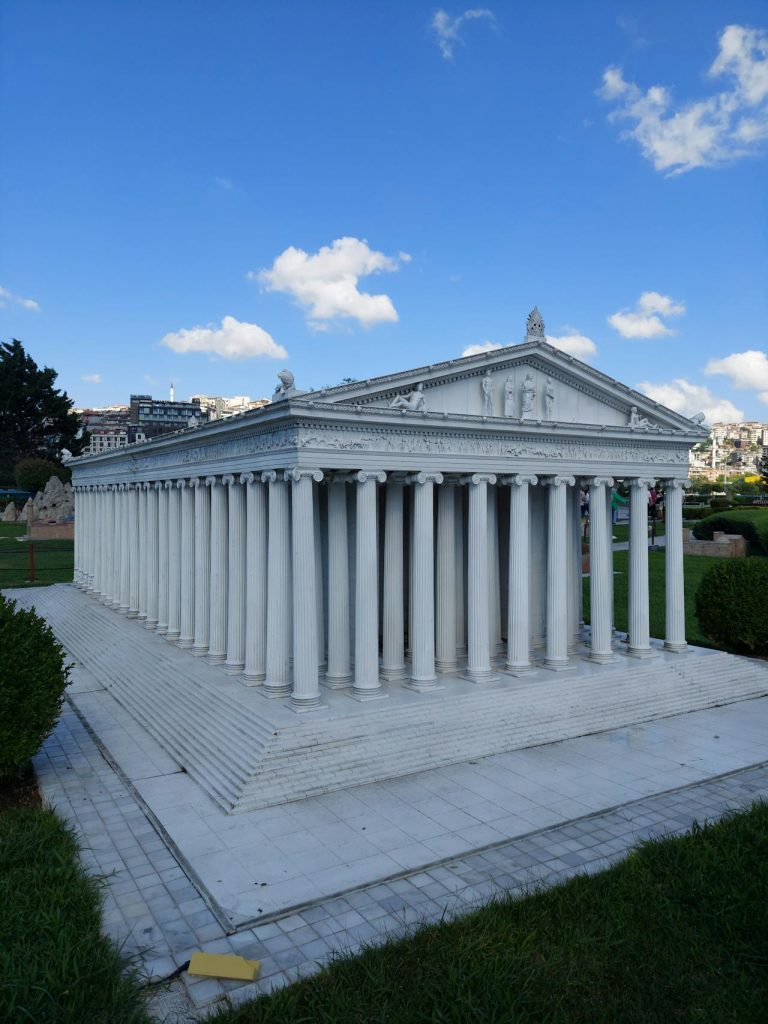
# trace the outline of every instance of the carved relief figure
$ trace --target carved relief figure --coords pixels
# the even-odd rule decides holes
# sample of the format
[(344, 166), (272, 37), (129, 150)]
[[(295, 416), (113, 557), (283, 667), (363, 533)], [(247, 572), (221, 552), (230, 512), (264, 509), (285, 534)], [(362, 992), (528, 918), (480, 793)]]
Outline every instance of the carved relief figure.
[(504, 417), (513, 417), (515, 414), (514, 378), (510, 375), (506, 379), (504, 387)]
[(536, 391), (534, 378), (530, 372), (528, 372), (522, 384), (522, 395), (521, 418), (532, 418)]
[(632, 428), (643, 427), (647, 427), (651, 426), (650, 421), (646, 418), (639, 415), (637, 407), (632, 406), (630, 412), (629, 423), (628, 425)]
[(545, 327), (543, 319), (537, 307), (534, 307), (527, 319), (527, 336), (545, 338)]
[(426, 411), (427, 408), (426, 399), (423, 393), (423, 383), (419, 382), (415, 390), (405, 395), (396, 396), (390, 403), (390, 408), (394, 408), (405, 409), (412, 412), (419, 411)]
[(482, 380), (482, 389), (484, 402), (483, 413), (486, 416), (493, 416), (493, 401), (494, 383), (490, 368), (486, 373)]
[(554, 420), (555, 392), (555, 385), (551, 378), (547, 377), (546, 379), (545, 396), (545, 420)]

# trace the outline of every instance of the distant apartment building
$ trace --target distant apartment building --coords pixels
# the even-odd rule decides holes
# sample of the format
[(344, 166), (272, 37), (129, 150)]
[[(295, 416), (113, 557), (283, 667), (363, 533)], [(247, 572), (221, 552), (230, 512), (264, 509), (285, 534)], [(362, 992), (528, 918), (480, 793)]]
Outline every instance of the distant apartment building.
[(270, 402), (269, 398), (252, 399), (245, 395), (234, 396), (230, 398), (219, 396), (195, 395), (189, 401), (199, 401), (201, 409), (208, 410), (210, 420), (221, 419), (262, 407)]
[(709, 439), (702, 444), (694, 446), (690, 454), (690, 466), (692, 474), (714, 479), (720, 476), (738, 476), (757, 472), (761, 458), (768, 456), (768, 424), (755, 421), (746, 422), (714, 423), (711, 429)]
[(98, 453), (104, 451), (111, 451), (126, 446), (129, 442), (129, 406), (116, 405), (107, 407), (95, 408), (85, 408), (72, 410), (81, 418), (84, 429), (89, 436), (89, 442), (84, 451), (88, 453)]
[(209, 412), (201, 408), (200, 402), (193, 398), (188, 402), (155, 399), (149, 395), (131, 395), (130, 400), (128, 428), (129, 443), (133, 443), (207, 422), (209, 418)]

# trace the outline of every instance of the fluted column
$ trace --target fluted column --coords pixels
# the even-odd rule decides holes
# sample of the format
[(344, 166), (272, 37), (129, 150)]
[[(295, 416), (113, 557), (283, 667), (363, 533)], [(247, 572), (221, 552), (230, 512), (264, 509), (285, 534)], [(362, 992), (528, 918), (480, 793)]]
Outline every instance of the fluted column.
[(505, 670), (514, 675), (521, 675), (529, 672), (531, 667), (530, 654), (530, 498), (529, 486), (537, 484), (537, 476), (516, 475), (504, 478), (503, 482), (510, 485), (509, 553), (507, 653)]
[(73, 571), (73, 585), (79, 589), (81, 586), (83, 554), (82, 549), (82, 529), (84, 518), (84, 502), (81, 497), (82, 488), (73, 485), (72, 491), (73, 495), (74, 515), (74, 548)]
[(458, 579), (456, 559), (457, 552), (456, 537), (456, 482), (449, 478), (437, 490), (437, 555), (436, 578), (436, 633), (435, 666), (438, 672), (452, 674), (458, 670), (456, 632)]
[(179, 551), (180, 573), (180, 606), (178, 647), (189, 650), (194, 645), (195, 602), (195, 490), (191, 488), (187, 480), (178, 480), (177, 485), (180, 507), (180, 540)]
[(267, 586), (267, 518), (265, 488), (260, 475), (249, 473), (241, 475), (240, 480), (246, 491), (246, 581), (245, 660), (243, 681), (249, 685), (258, 685), (264, 681), (266, 672)]
[(476, 682), (485, 682), (495, 678), (490, 661), (490, 593), (489, 578), (487, 487), (497, 482), (494, 474), (474, 474), (466, 479), (469, 489), (468, 558), (468, 590), (467, 597), (468, 631), (468, 652), (467, 677)]
[(227, 508), (227, 489), (221, 478), (210, 476), (204, 480), (211, 494), (211, 524), (210, 529), (211, 545), (210, 606), (209, 647), (207, 661), (212, 664), (223, 664), (226, 659), (227, 621), (228, 535)]
[(226, 643), (226, 655), (225, 668), (228, 674), (239, 675), (245, 668), (245, 589), (246, 573), (245, 492), (239, 477), (228, 475), (221, 479), (226, 488), (228, 516), (228, 549)]
[(105, 501), (104, 530), (103, 544), (104, 548), (104, 567), (102, 593), (102, 601), (111, 607), (114, 603), (115, 583), (115, 491), (113, 485), (108, 485), (104, 497)]
[(456, 622), (455, 630), (456, 642), (456, 659), (463, 658), (467, 656), (466, 626), (466, 610), (465, 533), (464, 510), (464, 488), (458, 484), (454, 489), (455, 505), (455, 560), (456, 582), (455, 602)]
[(577, 481), (575, 485), (569, 489), (567, 498), (568, 538), (567, 542), (568, 560), (568, 595), (569, 647), (571, 651), (578, 649), (581, 643), (581, 628), (582, 558), (581, 547), (582, 543), (581, 528), (581, 484)]
[(139, 610), (139, 579), (140, 569), (139, 565), (140, 553), (139, 512), (140, 493), (138, 484), (130, 484), (127, 495), (128, 509), (129, 562), (128, 569), (129, 605), (127, 614), (129, 618), (137, 618)]
[(194, 566), (195, 588), (194, 621), (194, 642), (192, 648), (193, 656), (200, 657), (207, 655), (209, 647), (210, 615), (210, 582), (211, 560), (210, 511), (210, 491), (203, 478), (192, 478), (189, 483), (194, 493), (195, 540), (195, 559)]
[(383, 631), (381, 677), (387, 681), (399, 681), (407, 678), (404, 653), (404, 548), (403, 525), (404, 497), (404, 475), (392, 474), (386, 483), (384, 517), (383, 600), (382, 617)]
[(314, 493), (313, 498), (314, 533), (315, 540), (314, 545), (316, 597), (316, 619), (318, 655), (318, 667), (324, 673), (327, 664), (326, 655), (325, 614), (324, 603), (325, 605), (323, 570), (323, 533), (321, 511), (321, 495), (320, 490), (317, 486), (313, 486)]
[(650, 645), (649, 630), (648, 539), (648, 488), (654, 483), (652, 479), (637, 478), (630, 481), (630, 524), (629, 563), (628, 654), (635, 657), (649, 657), (653, 652)]
[(346, 483), (349, 478), (348, 474), (333, 474), (328, 477), (328, 593), (327, 608), (328, 630), (328, 654), (327, 669), (324, 682), (330, 688), (346, 688), (352, 685), (350, 640), (349, 559), (347, 503)]
[(169, 577), (169, 544), (168, 489), (171, 485), (171, 481), (162, 481), (158, 489), (158, 622), (156, 630), (161, 635), (166, 635), (168, 627)]
[(603, 663), (615, 660), (612, 650), (612, 589), (610, 585), (613, 571), (612, 553), (606, 540), (611, 538), (611, 523), (607, 515), (606, 488), (609, 493), (614, 481), (608, 477), (596, 477), (589, 480), (590, 536), (590, 597), (591, 641), (590, 660)]
[(87, 527), (84, 538), (85, 552), (83, 589), (88, 592), (92, 591), (93, 569), (93, 542), (94, 530), (93, 497), (92, 489), (89, 485), (83, 488), (83, 496), (87, 515), (86, 519)]
[(376, 484), (386, 481), (386, 474), (382, 472), (359, 471), (356, 475), (357, 486), (356, 531), (355, 641), (355, 673), (353, 690), (350, 696), (364, 701), (389, 695), (383, 693), (379, 677), (378, 627), (378, 590), (377, 497)]
[(613, 488), (607, 486), (605, 489), (607, 530), (606, 535), (606, 557), (609, 568), (607, 579), (608, 603), (611, 631), (611, 637), (614, 633), (614, 570), (613, 547), (613, 505), (612, 500)]
[(548, 477), (545, 484), (549, 487), (546, 616), (546, 644), (545, 667), (555, 670), (569, 668), (568, 655), (568, 608), (567, 593), (569, 569), (567, 559), (567, 487), (575, 485), (574, 477)]
[(167, 624), (166, 639), (170, 642), (177, 643), (181, 632), (181, 536), (181, 497), (178, 484), (184, 482), (170, 481), (166, 484), (167, 490), (167, 546), (168, 550), (167, 563), (168, 578), (167, 593)]
[(148, 520), (148, 483), (143, 482), (137, 484), (139, 499), (139, 559), (138, 563), (139, 573), (139, 581), (138, 620), (145, 622), (147, 617), (147, 595), (148, 579), (147, 556)]
[(145, 628), (156, 629), (159, 619), (159, 507), (158, 497), (159, 491), (162, 487), (161, 482), (147, 484), (147, 549), (146, 558), (147, 580), (147, 614)]
[(289, 501), (288, 489), (283, 473), (277, 474), (274, 470), (262, 473), (262, 481), (269, 484), (268, 510), (269, 522), (268, 534), (266, 675), (261, 692), (268, 697), (284, 697), (290, 693), (291, 620), (291, 555)]
[(106, 496), (106, 485), (95, 485), (95, 522), (96, 528), (94, 570), (94, 584), (93, 591), (96, 596), (101, 599), (105, 561), (104, 550), (104, 527)]
[(412, 667), (408, 687), (419, 691), (435, 688), (437, 678), (435, 670), (435, 573), (434, 530), (434, 483), (441, 484), (444, 478), (441, 473), (421, 472), (410, 477), (414, 499), (413, 576), (412, 584), (413, 618)]
[(488, 546), (488, 554), (489, 566), (488, 574), (489, 596), (489, 615), (490, 645), (491, 657), (503, 650), (501, 630), (500, 581), (500, 565), (498, 523), (498, 506), (496, 485), (491, 485), (487, 492)]
[(130, 484), (121, 484), (119, 488), (118, 500), (121, 508), (120, 519), (120, 589), (119, 612), (127, 615), (130, 609), (130, 503), (131, 497)]
[(666, 538), (665, 553), (666, 587), (666, 636), (664, 646), (666, 650), (679, 653), (687, 651), (685, 618), (682, 516), (684, 491), (689, 484), (688, 480), (673, 479), (664, 481), (665, 495), (664, 501)]
[(319, 482), (324, 478), (321, 470), (295, 469), (285, 473), (285, 479), (291, 483), (292, 495), (292, 520), (293, 638), (293, 683), (291, 695), (291, 708), (298, 712), (317, 710), (323, 707), (320, 700), (319, 687), (316, 575), (316, 545), (313, 482)]

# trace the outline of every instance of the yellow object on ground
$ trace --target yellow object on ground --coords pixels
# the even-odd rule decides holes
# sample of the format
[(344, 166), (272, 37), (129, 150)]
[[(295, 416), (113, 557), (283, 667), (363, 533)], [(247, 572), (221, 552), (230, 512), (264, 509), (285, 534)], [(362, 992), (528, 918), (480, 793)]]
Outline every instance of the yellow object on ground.
[(187, 974), (222, 978), (236, 980), (251, 981), (255, 980), (260, 970), (260, 962), (256, 960), (249, 960), (240, 956), (220, 954), (194, 953), (191, 958)]

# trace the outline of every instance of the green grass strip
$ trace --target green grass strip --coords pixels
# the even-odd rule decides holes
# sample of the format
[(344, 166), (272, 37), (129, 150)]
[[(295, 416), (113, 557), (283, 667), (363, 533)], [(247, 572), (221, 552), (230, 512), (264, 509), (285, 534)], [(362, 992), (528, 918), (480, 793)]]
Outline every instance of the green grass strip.
[(101, 934), (101, 897), (99, 883), (84, 872), (79, 860), (76, 840), (70, 829), (50, 810), (11, 810), (0, 818), (0, 1021), (18, 1024), (144, 1024), (148, 1021), (135, 977), (115, 945)]
[(312, 978), (214, 1017), (216, 1024), (501, 1024), (755, 1024), (768, 1020), (768, 805), (756, 805), (749, 811), (694, 830), (685, 837), (645, 843), (618, 865), (595, 876), (579, 876), (559, 886), (519, 899), (499, 900), (470, 915), (448, 923), (427, 926), (411, 936), (336, 962)]

